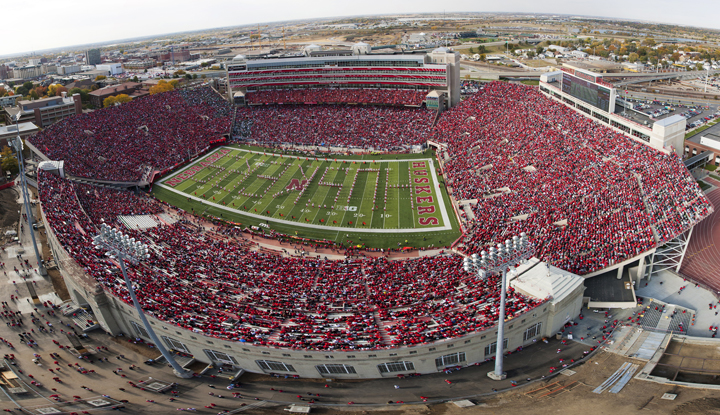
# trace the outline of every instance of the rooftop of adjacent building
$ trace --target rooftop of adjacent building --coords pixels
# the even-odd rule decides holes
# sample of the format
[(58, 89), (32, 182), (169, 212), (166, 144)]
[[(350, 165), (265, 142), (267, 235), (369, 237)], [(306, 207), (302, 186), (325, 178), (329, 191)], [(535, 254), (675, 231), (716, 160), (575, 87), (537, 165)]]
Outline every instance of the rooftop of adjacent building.
[(38, 128), (34, 123), (30, 122), (23, 122), (16, 125), (0, 126), (0, 137), (8, 135), (20, 133), (19, 134), (37, 132)]
[(141, 83), (130, 82), (126, 82), (121, 84), (108, 86), (91, 92), (90, 91), (89, 95), (94, 96), (105, 96), (114, 94), (125, 91), (134, 90), (142, 86)]

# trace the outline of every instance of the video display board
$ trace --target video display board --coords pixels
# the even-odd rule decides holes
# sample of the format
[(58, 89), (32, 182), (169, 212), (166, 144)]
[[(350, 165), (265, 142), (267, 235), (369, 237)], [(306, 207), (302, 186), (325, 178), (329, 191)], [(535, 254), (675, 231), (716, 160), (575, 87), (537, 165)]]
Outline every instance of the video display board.
[(610, 90), (606, 88), (589, 81), (581, 79), (567, 73), (563, 73), (562, 91), (589, 104), (605, 111), (609, 113), (610, 101)]

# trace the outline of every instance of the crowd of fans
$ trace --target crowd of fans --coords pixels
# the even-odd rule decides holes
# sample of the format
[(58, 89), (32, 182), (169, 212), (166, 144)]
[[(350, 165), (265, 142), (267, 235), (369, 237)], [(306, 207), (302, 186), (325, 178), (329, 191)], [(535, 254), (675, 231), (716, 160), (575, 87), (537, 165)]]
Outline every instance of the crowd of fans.
[(208, 86), (193, 89), (179, 90), (147, 96), (116, 107), (111, 107), (65, 119), (53, 124), (28, 140), (51, 160), (64, 160), (66, 172), (70, 175), (87, 178), (115, 181), (139, 181), (149, 166), (159, 171), (181, 162), (208, 147), (210, 143), (230, 132), (233, 113), (229, 104)]
[[(632, 257), (669, 240), (708, 215), (712, 208), (677, 155), (659, 152), (616, 133), (541, 95), (535, 88), (517, 84), (491, 83), (451, 110), (445, 112), (434, 129), (430, 127), (434, 113), (411, 108), (327, 105), (267, 105), (238, 109), (234, 115), (246, 134), (260, 142), (391, 149), (432, 140), (448, 145), (441, 155), (446, 181), (457, 201), (476, 200), (459, 250), (475, 254), (491, 244), (525, 231), (536, 244), (538, 257), (565, 270), (586, 274)], [(255, 251), (237, 240), (181, 221), (172, 225), (125, 232), (151, 246), (151, 258), (129, 269), (143, 307), (158, 318), (208, 336), (263, 345), (313, 350), (353, 350), (415, 345), (490, 328), (497, 319), (498, 278), (484, 280), (461, 270), (461, 257), (452, 254), (401, 261), (365, 258), (336, 261), (302, 257), (284, 257), (264, 251)], [(74, 119), (73, 136), (55, 125), (33, 139), (33, 144), (65, 161), (71, 174), (125, 179), (133, 176), (134, 166), (155, 163), (165, 165), (179, 161), (193, 145), (206, 145), (232, 119), (233, 111), (215, 101), (211, 93), (191, 90), (162, 94)], [(50, 228), (81, 268), (121, 300), (131, 302), (113, 262), (91, 244), (101, 222), (120, 227), (117, 215), (156, 214), (162, 210), (158, 203), (136, 194), (78, 184), (41, 172), (39, 179), (40, 197)], [(518, 316), (543, 302), (510, 290), (507, 309), (510, 316)], [(160, 110), (148, 105), (171, 107), (155, 120)], [(136, 129), (147, 124), (148, 133)]]
[[(234, 238), (226, 238), (215, 232), (201, 230), (187, 222), (181, 221), (169, 226), (160, 226), (142, 231), (124, 230), (128, 235), (150, 245), (150, 258), (129, 268), (131, 278), (138, 287), (137, 295), (145, 310), (160, 319), (208, 336), (263, 345), (316, 350), (360, 350), (419, 344), (458, 336), (491, 327), (497, 319), (499, 295), (497, 278), (482, 280), (474, 273), (463, 272), (459, 255), (441, 256), (394, 262), (369, 258), (341, 261), (281, 256), (251, 249)], [(91, 187), (40, 172), (40, 199), (50, 227), (66, 250), (84, 270), (114, 295), (129, 304), (131, 300), (114, 262), (91, 244), (102, 220), (112, 226), (121, 226), (112, 213), (154, 214), (160, 210), (158, 202), (127, 192), (105, 189), (95, 192)], [(541, 300), (526, 297), (511, 289), (508, 295), (507, 315), (516, 316), (542, 304)]]
[(435, 141), (448, 144), (445, 169), (456, 200), (479, 200), (471, 206), (474, 216), (460, 248), (469, 253), (480, 251), (487, 243), (525, 232), (538, 243), (538, 257), (563, 269), (582, 274), (597, 270), (634, 256), (671, 239), (709, 214), (711, 206), (677, 155), (665, 154), (627, 138), (541, 95), (534, 87), (506, 83), (493, 83), (485, 86), (483, 90), (444, 114), (437, 125)]
[(242, 135), (261, 143), (293, 143), (299, 145), (350, 147), (362, 148), (373, 148), (377, 150), (394, 150), (425, 143), (431, 135), (431, 127), (435, 113), (424, 109), (404, 107), (325, 105), (268, 105), (237, 108), (235, 135)]
[(308, 103), (317, 104), (321, 103), (370, 104), (377, 104), (403, 106), (421, 106), (428, 93), (427, 90), (393, 89), (354, 89), (344, 88), (340, 89), (332, 88), (309, 88), (305, 89), (282, 89), (248, 92), (245, 97), (247, 104), (303, 104)]

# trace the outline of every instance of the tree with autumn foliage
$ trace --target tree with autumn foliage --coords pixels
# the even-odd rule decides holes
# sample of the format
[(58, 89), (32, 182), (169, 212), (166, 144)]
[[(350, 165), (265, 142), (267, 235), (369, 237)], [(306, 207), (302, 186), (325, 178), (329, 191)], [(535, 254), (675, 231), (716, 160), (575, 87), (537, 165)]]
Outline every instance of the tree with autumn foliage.
[(150, 95), (152, 95), (173, 90), (178, 83), (178, 82), (179, 81), (175, 80), (168, 82), (164, 80), (160, 80), (157, 85), (151, 87), (149, 91)]
[(19, 168), (18, 161), (14, 153), (10, 147), (4, 146), (0, 154), (0, 167), (4, 173), (4, 171), (9, 171), (14, 174), (18, 172)]
[(131, 97), (130, 97), (126, 94), (120, 94), (116, 96), (111, 96), (104, 99), (103, 102), (103, 106), (106, 108), (111, 106), (118, 105), (129, 102), (131, 101)]
[(47, 90), (47, 94), (49, 97), (56, 96), (61, 96), (63, 92), (67, 92), (67, 88), (59, 84), (50, 84)]
[(38, 97), (42, 97), (46, 95), (47, 91), (48, 88), (40, 85), (36, 87), (35, 86), (34, 91)]
[(129, 95), (125, 94), (120, 94), (115, 97), (115, 101), (117, 104), (121, 104), (126, 103), (131, 101), (132, 99)]

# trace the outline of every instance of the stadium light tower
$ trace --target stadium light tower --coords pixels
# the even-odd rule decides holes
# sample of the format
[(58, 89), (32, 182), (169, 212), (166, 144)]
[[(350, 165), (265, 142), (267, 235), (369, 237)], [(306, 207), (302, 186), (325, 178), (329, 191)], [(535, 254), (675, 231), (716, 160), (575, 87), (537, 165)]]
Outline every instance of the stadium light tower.
[(17, 135), (16, 139), (12, 141), (8, 140), (16, 151), (20, 166), (21, 188), (29, 229), (38, 267), (38, 271), (41, 276), (47, 276), (47, 271), (40, 256), (37, 245), (34, 233), (34, 218), (30, 206), (30, 200), (27, 188), (26, 174), (24, 165), (24, 161), (22, 153), (23, 149), (23, 143), (19, 133), (19, 121), (22, 111), (19, 111), (16, 116), (15, 119)]
[(492, 380), (504, 380), (507, 374), (503, 372), (504, 327), (507, 284), (507, 273), (533, 256), (534, 252), (534, 245), (530, 243), (525, 233), (521, 233), (520, 237), (515, 236), (510, 240), (506, 240), (504, 244), (498, 243), (497, 247), (491, 247), (488, 252), (482, 251), (480, 256), (474, 254), (464, 259), (463, 267), (466, 272), (476, 272), (480, 278), (484, 279), (493, 274), (501, 273), (501, 297), (498, 321), (498, 330), (496, 344), (495, 370), (487, 374)]
[(129, 293), (145, 329), (158, 349), (169, 364), (173, 367), (175, 375), (182, 378), (188, 378), (192, 376), (191, 372), (182, 368), (165, 348), (156, 335), (149, 323), (141, 306), (136, 297), (135, 292), (129, 279), (126, 271), (125, 260), (135, 264), (139, 263), (141, 260), (149, 257), (147, 245), (142, 243), (103, 223), (101, 226), (101, 232), (93, 238), (93, 245), (98, 249), (106, 250), (111, 256), (111, 258), (117, 258), (120, 265), (121, 271)]

